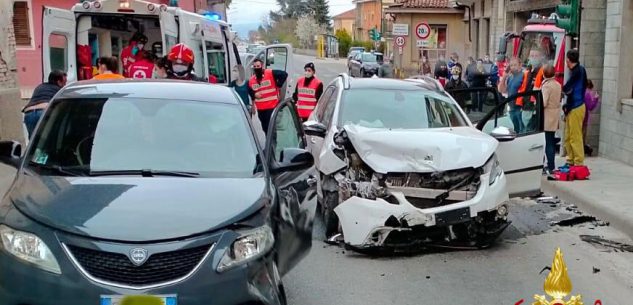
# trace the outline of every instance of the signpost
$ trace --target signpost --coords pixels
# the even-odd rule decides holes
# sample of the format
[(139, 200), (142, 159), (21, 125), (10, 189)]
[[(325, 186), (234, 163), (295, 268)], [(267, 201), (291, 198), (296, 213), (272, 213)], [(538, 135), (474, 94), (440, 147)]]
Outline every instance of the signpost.
[(395, 36), (394, 42), (396, 46), (401, 47), (405, 46), (406, 42), (406, 41), (405, 37), (401, 36), (397, 36), (396, 38)]
[(409, 24), (396, 24), (394, 23), (392, 27), (392, 35), (397, 36), (408, 36), (409, 34)]
[(429, 37), (431, 33), (431, 29), (429, 25), (427, 23), (423, 22), (421, 23), (420, 23), (416, 26), (415, 31), (417, 37), (422, 40), (426, 40)]

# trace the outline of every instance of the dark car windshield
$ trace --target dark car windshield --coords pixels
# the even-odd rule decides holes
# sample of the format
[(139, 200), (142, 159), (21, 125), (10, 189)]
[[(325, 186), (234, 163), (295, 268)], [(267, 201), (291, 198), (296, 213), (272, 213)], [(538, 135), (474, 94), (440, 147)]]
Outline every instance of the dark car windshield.
[(158, 171), (173, 171), (197, 173), (201, 177), (239, 177), (252, 176), (256, 167), (257, 151), (251, 131), (241, 108), (236, 105), (190, 101), (157, 99), (108, 98), (58, 100), (50, 106), (36, 135), (27, 157), (31, 169), (38, 170), (45, 175), (45, 168), (56, 168), (49, 174), (72, 173), (86, 175), (92, 172), (145, 170)]
[(365, 62), (377, 62), (380, 57), (375, 54), (368, 53), (364, 53), (363, 55), (362, 53), (362, 61)]
[(358, 89), (354, 90), (346, 90), (343, 97), (339, 122), (340, 126), (354, 124), (372, 128), (411, 129), (441, 128), (446, 127), (467, 126), (466, 121), (459, 110), (457, 105), (444, 95), (424, 90), (396, 90), (374, 89)]

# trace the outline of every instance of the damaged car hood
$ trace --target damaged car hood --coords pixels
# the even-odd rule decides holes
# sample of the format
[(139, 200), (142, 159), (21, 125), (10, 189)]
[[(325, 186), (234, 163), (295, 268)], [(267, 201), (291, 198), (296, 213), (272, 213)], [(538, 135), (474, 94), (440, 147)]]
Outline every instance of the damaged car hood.
[(385, 174), (391, 172), (424, 172), (443, 171), (471, 167), (478, 167), (483, 165), (496, 149), (498, 142), (493, 138), (472, 127), (440, 128), (426, 129), (397, 129), (371, 128), (355, 125), (348, 125), (344, 127), (352, 144), (363, 161), (376, 172)]

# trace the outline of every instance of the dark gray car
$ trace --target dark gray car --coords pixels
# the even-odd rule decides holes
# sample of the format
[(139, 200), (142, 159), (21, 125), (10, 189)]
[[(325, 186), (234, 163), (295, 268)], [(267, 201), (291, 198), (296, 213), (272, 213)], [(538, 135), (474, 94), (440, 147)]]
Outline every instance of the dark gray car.
[(350, 76), (357, 77), (369, 77), (373, 75), (378, 73), (378, 71), (380, 64), (383, 60), (383, 56), (381, 53), (373, 52), (360, 52), (353, 57), (350, 62), (349, 67), (349, 72)]
[(230, 88), (200, 83), (171, 81), (128, 81), (116, 82), (81, 82), (65, 87), (54, 98), (37, 127), (30, 145), (23, 156), (18, 142), (0, 142), (1, 161), (19, 168), (16, 177), (0, 205), (0, 280), (2, 305), (54, 305), (115, 304), (125, 295), (145, 294), (158, 296), (170, 305), (249, 304), (287, 304), (281, 277), (300, 261), (310, 250), (312, 225), (316, 207), (313, 157), (305, 149), (306, 142), (293, 103), (280, 103), (273, 113), (265, 147), (259, 146), (246, 109)]

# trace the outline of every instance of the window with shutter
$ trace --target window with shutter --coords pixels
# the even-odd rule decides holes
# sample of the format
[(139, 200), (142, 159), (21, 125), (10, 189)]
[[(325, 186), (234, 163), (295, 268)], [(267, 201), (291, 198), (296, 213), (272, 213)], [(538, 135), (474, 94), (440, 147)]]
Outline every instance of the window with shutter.
[(15, 1), (13, 5), (13, 25), (15, 34), (16, 44), (18, 46), (31, 46), (31, 39), (29, 19), (29, 10), (27, 1)]

